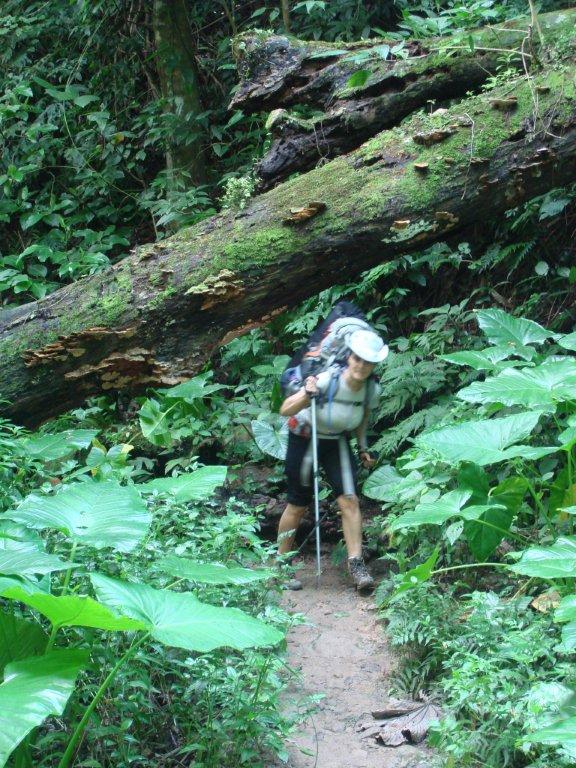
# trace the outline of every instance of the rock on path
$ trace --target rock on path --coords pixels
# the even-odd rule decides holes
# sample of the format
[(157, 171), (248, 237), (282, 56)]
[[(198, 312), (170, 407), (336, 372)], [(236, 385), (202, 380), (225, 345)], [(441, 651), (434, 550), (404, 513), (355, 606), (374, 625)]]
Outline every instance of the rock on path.
[(283, 602), (288, 611), (304, 614), (310, 624), (293, 627), (288, 636), (288, 665), (300, 673), (300, 680), (295, 681), (286, 697), (286, 704), (289, 709), (290, 702), (312, 694), (325, 694), (316, 712), (307, 719), (288, 744), (289, 754), (288, 768), (428, 768), (429, 752), (424, 748), (407, 745), (396, 748), (382, 746), (356, 732), (356, 723), (371, 719), (371, 710), (380, 709), (388, 695), (391, 675), (395, 666), (394, 658), (387, 646), (382, 627), (378, 622), (372, 598), (360, 596), (351, 587), (343, 566), (335, 567), (326, 554), (322, 559), (322, 575), (320, 587), (316, 588), (315, 561), (313, 557), (305, 559), (297, 575), (303, 583), (303, 591), (286, 593)]

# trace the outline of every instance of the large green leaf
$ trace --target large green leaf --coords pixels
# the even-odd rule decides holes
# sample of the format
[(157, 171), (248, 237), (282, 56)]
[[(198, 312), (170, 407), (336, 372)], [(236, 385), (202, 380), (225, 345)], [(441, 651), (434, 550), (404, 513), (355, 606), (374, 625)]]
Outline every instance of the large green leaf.
[(391, 501), (395, 496), (395, 492), (398, 487), (404, 478), (392, 465), (384, 464), (371, 473), (365, 482), (362, 490), (363, 494), (373, 499), (384, 501)]
[(226, 584), (243, 585), (271, 578), (275, 573), (270, 570), (253, 570), (237, 566), (230, 567), (215, 563), (199, 563), (186, 558), (170, 555), (159, 561), (154, 565), (154, 569), (168, 574), (178, 578), (182, 578), (201, 583), (212, 584)]
[(285, 459), (288, 441), (288, 428), (284, 419), (279, 420), (272, 424), (262, 420), (255, 420), (251, 421), (251, 426), (255, 441), (262, 452), (280, 460)]
[(168, 447), (172, 445), (173, 440), (169, 426), (168, 416), (177, 407), (177, 402), (168, 407), (161, 405), (158, 401), (153, 398), (149, 398), (143, 404), (138, 414), (140, 426), (143, 436), (151, 443), (157, 446)]
[(511, 348), (516, 354), (530, 360), (534, 354), (534, 350), (525, 346), (531, 344), (542, 344), (554, 334), (533, 321), (523, 318), (516, 318), (499, 309), (477, 310), (477, 317), (479, 325), (492, 344)]
[(475, 520), (467, 521), (464, 528), (465, 537), (475, 558), (479, 561), (484, 561), (496, 548), (505, 536), (511, 525), (514, 516), (512, 512), (504, 506), (493, 505), (485, 508), (481, 515)]
[(16, 509), (6, 513), (11, 519), (37, 529), (52, 528), (63, 532), (73, 540), (99, 548), (108, 547), (125, 552), (132, 551), (146, 534), (151, 518), (137, 490), (133, 486), (125, 487), (111, 481), (103, 482), (90, 481), (67, 486), (56, 494), (44, 496), (31, 495)]
[(576, 389), (576, 359), (567, 358), (562, 360), (548, 361), (537, 367), (522, 370), (508, 369), (493, 378), (489, 378), (482, 382), (475, 382), (459, 391), (458, 397), (468, 402), (485, 403), (498, 402), (508, 406), (517, 405), (542, 409), (547, 406), (552, 410), (557, 403), (572, 400)]
[(4, 670), (7, 664), (44, 652), (48, 638), (40, 625), (36, 622), (23, 619), (6, 612), (0, 610), (0, 670)]
[(556, 337), (557, 342), (562, 348), (568, 349), (572, 351), (576, 351), (576, 332), (572, 332), (572, 333), (564, 335), (560, 335)]
[(77, 568), (78, 564), (63, 561), (58, 557), (39, 550), (32, 544), (25, 542), (12, 542), (12, 546), (4, 549), (0, 544), (0, 574), (10, 575), (38, 574), (42, 575), (56, 571)]
[(36, 610), (47, 618), (55, 627), (72, 626), (90, 627), (110, 631), (135, 631), (148, 629), (145, 624), (132, 618), (118, 615), (108, 607), (87, 596), (68, 595), (64, 596), (57, 596), (40, 592), (32, 592), (22, 587), (9, 587), (1, 592), (3, 597), (22, 603)]
[(490, 499), (495, 503), (504, 505), (510, 511), (514, 514), (516, 514), (526, 494), (530, 484), (526, 478), (518, 476), (512, 476), (507, 478), (497, 485), (490, 493)]
[(576, 595), (568, 595), (563, 598), (555, 612), (554, 619), (557, 622), (566, 623), (562, 630), (562, 650), (567, 653), (572, 653), (576, 648)]
[[(487, 477), (480, 475), (471, 469), (475, 465), (470, 465), (459, 474), (459, 481), (476, 485), (473, 499), (478, 506), (472, 507), (466, 507), (462, 512), (462, 516), (467, 519), (464, 529), (469, 546), (476, 559), (484, 560), (491, 554), (506, 535), (527, 491), (528, 483), (526, 479), (521, 477), (509, 477), (490, 491), (487, 487)], [(473, 511), (481, 514), (472, 514)]]
[(512, 570), (520, 574), (548, 579), (576, 577), (576, 537), (564, 537), (557, 540), (553, 545), (546, 547), (532, 547), (523, 551), (518, 562), (508, 567)]
[(215, 392), (226, 388), (225, 385), (209, 382), (213, 375), (212, 370), (168, 389), (159, 390), (166, 398), (183, 400), (190, 404), (197, 400)]
[(556, 722), (548, 726), (531, 733), (526, 737), (525, 741), (531, 743), (539, 743), (553, 745), (560, 745), (565, 748), (576, 749), (576, 717), (571, 717)]
[(562, 641), (561, 646), (562, 652), (567, 653), (573, 653), (576, 649), (576, 620), (569, 622), (562, 627), (562, 633), (561, 637)]
[(417, 438), (416, 444), (423, 449), (437, 455), (446, 462), (455, 464), (466, 461), (483, 466), (519, 456), (534, 458), (554, 452), (557, 448), (532, 448), (528, 446), (514, 444), (529, 436), (540, 418), (540, 412), (521, 412), (508, 417), (465, 422), (424, 433)]
[(364, 483), (363, 492), (366, 496), (380, 501), (393, 502), (398, 500), (407, 501), (420, 495), (426, 487), (422, 474), (415, 470), (404, 476), (400, 474), (390, 465), (384, 465), (373, 472)]
[(7, 519), (0, 521), (0, 574), (22, 576), (35, 574), (44, 575), (56, 571), (79, 567), (75, 563), (66, 562), (55, 556), (45, 552), (43, 539), (35, 532)]
[(38, 550), (45, 551), (45, 544), (41, 535), (36, 531), (24, 525), (17, 523), (5, 516), (0, 519), (0, 549), (9, 549), (15, 543), (27, 543), (34, 546)]
[(442, 524), (447, 520), (459, 514), (471, 495), (471, 491), (467, 490), (458, 489), (445, 494), (433, 502), (424, 502), (419, 504), (414, 510), (410, 510), (402, 515), (389, 526), (390, 531), (394, 531), (403, 528), (417, 527), (423, 525), (438, 525)]
[(463, 462), (459, 469), (457, 476), (458, 486), (461, 488), (471, 490), (471, 503), (476, 504), (485, 504), (488, 498), (489, 488), (489, 478), (485, 470), (476, 464), (467, 462)]
[(158, 590), (146, 585), (124, 582), (98, 574), (91, 574), (91, 579), (98, 596), (103, 602), (127, 615), (144, 622), (154, 638), (167, 645), (184, 648), (193, 651), (209, 651), (219, 647), (230, 647), (236, 649), (275, 645), (283, 639), (282, 633), (261, 621), (250, 616), (239, 609), (216, 607), (203, 603), (190, 593), (178, 593), (167, 590)]
[(42, 656), (27, 659), (10, 664), (5, 668), (5, 680), (0, 686), (0, 768), (5, 765), (10, 755), (19, 743), (48, 717), (61, 715), (73, 690), (77, 676), (88, 660), (88, 650), (58, 650)]
[(185, 474), (174, 477), (158, 478), (138, 486), (138, 489), (144, 492), (157, 491), (174, 495), (177, 501), (182, 502), (203, 500), (209, 498), (217, 487), (222, 485), (225, 481), (227, 472), (227, 466), (207, 466)]
[(576, 595), (568, 595), (563, 598), (555, 612), (554, 616), (554, 620), (558, 622), (576, 621)]
[(98, 433), (98, 430), (88, 430), (79, 429), (75, 430), (68, 430), (54, 434), (47, 434), (31, 437), (21, 441), (23, 452), (46, 461), (56, 460), (64, 457), (72, 453), (77, 450), (87, 448)]
[[(468, 366), (476, 370), (494, 370), (498, 368), (498, 363), (508, 358), (513, 351), (505, 347), (489, 347), (479, 351), (468, 350), (443, 355), (439, 355), (439, 358), (457, 365)], [(508, 361), (507, 361), (506, 366), (516, 364)], [(525, 365), (524, 361), (520, 364)]]

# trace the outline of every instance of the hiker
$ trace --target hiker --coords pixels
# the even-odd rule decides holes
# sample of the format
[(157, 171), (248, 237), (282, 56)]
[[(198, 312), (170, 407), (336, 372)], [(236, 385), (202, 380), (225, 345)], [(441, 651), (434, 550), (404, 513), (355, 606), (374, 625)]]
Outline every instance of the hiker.
[[(367, 450), (366, 433), (369, 413), (377, 404), (379, 397), (379, 386), (371, 377), (375, 365), (386, 358), (389, 349), (373, 330), (357, 330), (351, 334), (347, 341), (348, 352), (345, 367), (337, 371), (325, 370), (317, 376), (307, 376), (302, 386), (283, 401), (279, 414), (288, 417), (289, 435), (285, 468), (288, 488), (287, 497), (288, 504), (280, 520), (278, 532), (279, 543), (278, 554), (285, 554), (292, 551), (296, 530), (312, 498), (311, 397), (318, 397), (317, 415), (318, 457), (337, 499), (348, 557), (348, 570), (358, 590), (372, 589), (374, 582), (362, 558), (362, 524), (356, 482), (356, 464), (350, 446), (350, 433), (356, 435), (359, 458), (364, 467), (371, 468), (376, 463)], [(335, 374), (338, 378), (335, 394), (330, 399), (326, 395)], [(291, 589), (300, 589), (301, 585), (296, 579), (287, 584)]]

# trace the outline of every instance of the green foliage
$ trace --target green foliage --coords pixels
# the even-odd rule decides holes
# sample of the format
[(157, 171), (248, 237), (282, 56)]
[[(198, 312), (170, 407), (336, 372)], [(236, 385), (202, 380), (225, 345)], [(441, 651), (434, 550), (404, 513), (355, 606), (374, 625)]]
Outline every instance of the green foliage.
[(426, 0), (416, 3), (401, 0), (398, 4), (402, 12), (402, 19), (398, 25), (402, 35), (417, 38), (452, 34), (456, 31), (501, 21), (507, 17), (510, 12), (505, 3), (500, 3), (495, 0), (478, 0), (464, 3), (459, 0), (449, 0), (445, 2), (439, 2), (435, 0)]
[(226, 478), (227, 468), (223, 466), (210, 466), (183, 473), (178, 475), (164, 478), (156, 478), (139, 486), (139, 490), (144, 493), (151, 492), (156, 492), (173, 497), (175, 501), (180, 502), (198, 501), (210, 496), (218, 486), (222, 485)]
[(224, 193), (222, 197), (222, 208), (236, 211), (240, 211), (244, 209), (248, 203), (254, 192), (256, 184), (256, 180), (253, 174), (248, 175), (228, 178), (224, 183)]
[(492, 768), (504, 766), (549, 765), (567, 766), (571, 764), (565, 751), (557, 746), (561, 740), (543, 737), (541, 743), (555, 745), (550, 748), (538, 746), (531, 733), (535, 725), (556, 720), (563, 703), (569, 696), (574, 677), (571, 666), (557, 649), (557, 631), (548, 616), (529, 610), (530, 598), (504, 599), (492, 592), (476, 592), (459, 596), (449, 587), (443, 594), (423, 585), (419, 590), (401, 594), (385, 610), (391, 642), (406, 650), (406, 662), (397, 684), (399, 691), (415, 694), (423, 690), (440, 699), (446, 715), (432, 731), (432, 743), (443, 750), (445, 766), (473, 766), (481, 763)]
[(4, 681), (0, 686), (0, 702), (2, 706), (0, 720), (2, 727), (0, 739), (0, 764), (5, 765), (11, 754), (29, 733), (50, 715), (61, 716), (73, 690), (78, 676), (88, 661), (88, 651), (76, 649), (67, 649), (44, 654), (35, 658), (29, 658), (6, 666), (4, 670)]
[(17, 509), (6, 513), (10, 519), (32, 529), (42, 530), (49, 528), (62, 532), (76, 544), (87, 544), (98, 548), (110, 546), (119, 551), (128, 552), (134, 549), (146, 534), (151, 520), (138, 492), (134, 486), (122, 486), (112, 480), (100, 483), (94, 482), (69, 484), (55, 494), (48, 496), (29, 495)]
[[(78, 758), (80, 766), (155, 765), (166, 759), (213, 768), (267, 764), (268, 749), (281, 756), (289, 724), (279, 713), (283, 663), (270, 651), (176, 650), (215, 642), (226, 609), (239, 630), (223, 641), (242, 645), (252, 629), (272, 638), (289, 620), (270, 601), (268, 573), (260, 568), (268, 556), (252, 506), (231, 499), (224, 507), (208, 498), (223, 480), (223, 467), (198, 467), (197, 454), (216, 453), (224, 463), (279, 459), (283, 452), (278, 377), (290, 354), (341, 297), (357, 299), (394, 350), (382, 372), (376, 448), (387, 460), (408, 447), (395, 466), (383, 465), (366, 481), (366, 492), (384, 502), (386, 516), (375, 519), (370, 535), (391, 542), (388, 560), (401, 571), (389, 618), (392, 636), (416, 654), (401, 677), (410, 692), (429, 687), (439, 673), (448, 713), (435, 735), (451, 765), (565, 765), (570, 753), (573, 710), (559, 703), (575, 683), (565, 659), (576, 647), (576, 617), (571, 599), (576, 416), (571, 398), (574, 334), (558, 334), (573, 323), (573, 252), (570, 245), (576, 188), (557, 189), (510, 213), (487, 250), (443, 244), (378, 265), (356, 283), (328, 289), (292, 313), (231, 342), (223, 351), (216, 381), (207, 373), (141, 401), (138, 423), (100, 399), (34, 434), (0, 421), (0, 508), (30, 527), (5, 521), (0, 528), (0, 585), (8, 611), (2, 614), (1, 666), (29, 663), (72, 648), (91, 649), (92, 666), (81, 663), (80, 686), (66, 683), (59, 693), (66, 723), (77, 723), (91, 700), (95, 704)], [(253, 164), (265, 146), (264, 117), (226, 111), (236, 78), (229, 48), (230, 35), (256, 25), (283, 32), (279, 2), (238, 4), (188, 3), (188, 34), (206, 110), (187, 113), (176, 100), (161, 98), (147, 4), (27, 3), (7, 0), (0, 15), (2, 54), (0, 197), (0, 301), (6, 305), (40, 297), (62, 284), (102, 269), (134, 245), (201, 219), (219, 203), (234, 212), (243, 209), (254, 189)], [(392, 4), (305, 0), (291, 5), (291, 32), (305, 38), (348, 40), (385, 35), (374, 54), (384, 59), (409, 55), (402, 38), (461, 31), (460, 42), (468, 46), (467, 29), (526, 9), (493, 1), (404, 4), (398, 34), (385, 33), (398, 11)], [(476, 561), (488, 558), (498, 565), (501, 589), (525, 572), (536, 592), (554, 578), (562, 600), (553, 617), (532, 615), (523, 601), (431, 589), (431, 577), (444, 584), (454, 571), (480, 582)], [(19, 749), (18, 766), (53, 767), (70, 735), (53, 720)], [(205, 184), (194, 184), (185, 169), (167, 172), (166, 154), (199, 138), (210, 169)], [(471, 308), (495, 301), (506, 308), (524, 305), (524, 321), (494, 309), (474, 314)], [(2, 733), (19, 728), (8, 749), (35, 725), (5, 714)], [(38, 712), (58, 682), (48, 664), (38, 692)], [(213, 632), (198, 638), (194, 619), (209, 616)], [(486, 88), (507, 80), (506, 61)], [(101, 684), (120, 659), (123, 663), (107, 689)], [(487, 333), (489, 346), (475, 335), (477, 318)], [(153, 454), (132, 458), (132, 442)], [(352, 54), (361, 71), (366, 65), (365, 51)], [(165, 461), (166, 477), (149, 477)], [(519, 551), (515, 562), (504, 557), (511, 547)], [(0, 692), (14, 697), (7, 680)], [(348, 86), (362, 84), (362, 71)], [(2, 711), (13, 712), (12, 697)]]
[(225, 387), (219, 384), (210, 383), (213, 373), (208, 372), (169, 389), (159, 390), (151, 397), (144, 401), (139, 413), (139, 418), (143, 436), (154, 445), (166, 447), (172, 445), (174, 441), (192, 437), (196, 443), (209, 436), (210, 432), (205, 428), (204, 420), (208, 413), (207, 398)]
[(276, 416), (276, 423), (269, 423), (269, 421), (259, 420), (253, 420), (251, 423), (252, 430), (256, 444), (260, 449), (264, 453), (278, 459), (284, 459), (286, 454), (288, 439), (288, 430), (285, 420)]
[[(108, 687), (127, 684), (149, 653), (158, 674), (169, 675), (171, 666), (183, 663), (173, 655), (160, 654), (163, 660), (159, 666), (157, 653), (163, 645), (203, 654), (209, 663), (210, 654), (223, 647), (242, 649), (275, 645), (282, 637), (281, 630), (246, 612), (263, 614), (262, 597), (271, 574), (241, 567), (243, 561), (253, 566), (267, 556), (256, 538), (256, 518), (233, 513), (210, 524), (209, 516), (199, 530), (189, 500), (196, 500), (204, 507), (214, 488), (225, 479), (223, 468), (203, 468), (182, 476), (136, 485), (131, 481), (128, 465), (111, 466), (112, 477), (101, 480), (86, 478), (74, 461), (69, 465), (83, 479), (65, 483), (50, 493), (29, 494), (19, 506), (5, 512), (0, 550), (0, 588), (7, 612), (1, 615), (3, 641), (0, 658), (5, 661), (5, 683), (0, 685), (0, 695), (4, 701), (3, 741), (0, 746), (0, 764), (3, 765), (16, 747), (22, 765), (30, 765), (35, 751), (33, 735), (28, 735), (50, 715), (61, 716), (66, 703), (74, 726), (67, 748), (59, 745), (59, 732), (49, 729), (43, 738), (43, 763), (61, 751), (60, 768), (69, 766), (90, 716), (95, 716)], [(251, 726), (246, 747), (253, 759), (263, 748), (280, 748), (280, 740), (276, 731), (287, 727), (278, 716), (273, 717), (281, 685), (273, 657), (263, 667), (263, 656), (253, 655), (269, 725), (275, 722), (268, 738), (263, 732), (264, 721)], [(24, 455), (39, 444), (47, 446), (47, 462), (69, 461), (70, 451), (87, 450), (85, 432), (70, 430), (43, 442), (41, 438), (17, 437), (12, 441), (16, 452)], [(168, 588), (163, 574), (177, 569), (179, 579), (209, 586), (196, 591)], [(88, 659), (99, 658), (110, 674), (99, 680), (91, 675)], [(34, 612), (36, 623), (20, 618), (22, 610)], [(79, 697), (74, 683), (81, 672), (84, 687)], [(223, 746), (209, 745), (218, 762)], [(248, 680), (254, 680), (249, 663), (242, 659)], [(166, 531), (182, 516), (182, 523), (169, 536)], [(182, 744), (183, 755), (199, 734)], [(194, 386), (182, 387), (180, 394), (187, 398)], [(285, 620), (269, 612), (269, 618), (277, 625)], [(90, 740), (92, 749), (98, 742), (97, 728)], [(42, 539), (34, 530), (53, 531)], [(214, 707), (214, 701), (204, 695), (205, 706)], [(228, 670), (234, 670), (236, 661), (229, 656)], [(163, 522), (149, 528), (154, 515)], [(112, 639), (105, 642), (100, 634), (104, 630)], [(207, 600), (200, 600), (197, 591), (204, 590)], [(175, 555), (194, 553), (195, 560)], [(139, 659), (137, 666), (128, 666), (132, 657)], [(194, 749), (199, 754), (205, 752), (201, 744)], [(253, 697), (257, 713), (259, 694)], [(131, 561), (126, 560), (124, 553), (131, 551)], [(225, 602), (226, 608), (209, 602)], [(60, 554), (71, 555), (67, 563)], [(246, 732), (244, 723), (235, 723)]]
[[(496, 567), (531, 577), (541, 591), (552, 581), (561, 595), (570, 590), (576, 575), (573, 529), (573, 448), (575, 444), (574, 356), (558, 353), (572, 348), (571, 335), (561, 335), (525, 318), (517, 318), (498, 310), (478, 311), (478, 324), (493, 345), (479, 355), (467, 352), (445, 354), (443, 359), (485, 371), (486, 378), (460, 390), (456, 395), (480, 408), (474, 418), (422, 431), (395, 468), (383, 465), (365, 482), (365, 493), (392, 506), (386, 528), (401, 549), (395, 557), (401, 568), (392, 604), (396, 611), (430, 593), (424, 583), (432, 577), (470, 569), (492, 556)], [(521, 743), (535, 756), (542, 748), (535, 743), (557, 745), (558, 765), (566, 764), (572, 749), (570, 739), (560, 739), (564, 731), (558, 707), (548, 718), (543, 708), (524, 724), (514, 708), (519, 697), (531, 702), (532, 687), (551, 681), (561, 681), (569, 695), (573, 679), (553, 654), (568, 654), (576, 648), (576, 616), (569, 596), (553, 617), (562, 626), (562, 642), (552, 641), (557, 631), (548, 620), (547, 643), (534, 641), (542, 630), (515, 619), (506, 622), (507, 638), (486, 644), (487, 651), (461, 650), (468, 631), (457, 631), (453, 640), (444, 637), (430, 659), (425, 651), (419, 669), (429, 675), (439, 674), (441, 658), (447, 667), (440, 681), (449, 711), (436, 730), (436, 742), (448, 754), (447, 764), (472, 765), (479, 759), (489, 766), (523, 765)], [(411, 555), (412, 531), (420, 529), (431, 537), (420, 543), (420, 557)], [(493, 600), (482, 608), (493, 623), (498, 616), (497, 597), (479, 596), (476, 600)], [(497, 548), (514, 543), (513, 564), (501, 563)], [(542, 740), (531, 739), (529, 731), (553, 721), (550, 733), (544, 727)], [(509, 720), (511, 735), (499, 736)], [(514, 366), (504, 368), (507, 357)]]

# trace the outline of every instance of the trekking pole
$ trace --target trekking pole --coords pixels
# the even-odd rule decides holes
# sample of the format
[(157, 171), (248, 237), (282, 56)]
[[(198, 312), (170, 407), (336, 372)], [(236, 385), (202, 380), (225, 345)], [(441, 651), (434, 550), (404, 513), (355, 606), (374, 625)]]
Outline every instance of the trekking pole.
[(320, 584), (321, 569), (320, 554), (320, 523), (319, 500), (319, 478), (318, 455), (317, 428), (316, 395), (310, 395), (311, 405), (312, 439), (313, 471), (314, 511), (315, 518), (316, 562), (317, 567), (316, 574), (317, 588)]

